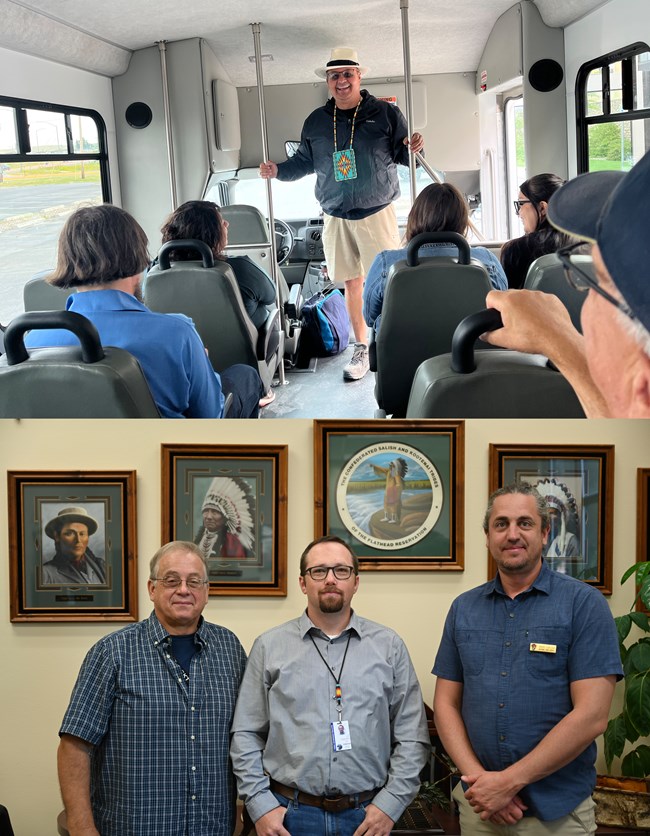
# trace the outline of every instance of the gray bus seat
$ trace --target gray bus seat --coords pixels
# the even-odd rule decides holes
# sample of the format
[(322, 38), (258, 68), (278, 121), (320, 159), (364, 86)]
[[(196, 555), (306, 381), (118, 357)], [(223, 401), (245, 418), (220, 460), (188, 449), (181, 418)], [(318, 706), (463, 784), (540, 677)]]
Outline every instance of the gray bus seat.
[[(244, 204), (232, 204), (219, 207), (220, 214), (229, 223), (227, 253), (231, 256), (246, 255), (268, 275), (272, 276), (271, 264), (272, 252), (267, 220), (257, 207)], [(298, 283), (288, 285), (278, 264), (279, 298), (285, 317), (284, 325), (285, 337), (285, 354), (292, 355), (296, 353), (300, 332), (300, 313), (302, 305), (302, 286)]]
[[(472, 259), (469, 245), (464, 237), (452, 232), (436, 232), (417, 235), (409, 242), (406, 260), (393, 264), (387, 279), (379, 331), (373, 329), (369, 349), (370, 369), (376, 372), (375, 396), (380, 409), (378, 413), (401, 417), (405, 415), (413, 379), (417, 368), (426, 359), (450, 351), (454, 329), (463, 318), (485, 305), (485, 298), (491, 287), (485, 267)], [(452, 243), (458, 247), (458, 259), (443, 256), (419, 257), (418, 250), (424, 243)]]
[(61, 289), (50, 284), (46, 277), (52, 273), (52, 269), (41, 271), (25, 283), (23, 290), (23, 304), (25, 312), (53, 310), (65, 310), (67, 298), (77, 290), (75, 288)]
[[(556, 253), (551, 253), (538, 258), (530, 265), (523, 288), (529, 290), (537, 290), (556, 295), (563, 303), (567, 309), (575, 328), (582, 334), (582, 328), (580, 318), (582, 306), (588, 294), (573, 287), (566, 279), (563, 267)], [(590, 255), (573, 255), (572, 259), (580, 262), (580, 267), (590, 274), (594, 275), (592, 259)]]
[[(41, 311), (22, 314), (11, 321), (5, 331), (5, 354), (0, 357), (0, 418), (160, 418), (159, 412), (138, 361), (128, 352), (120, 348), (102, 347), (96, 327), (85, 317), (71, 311)], [(27, 331), (41, 328), (70, 330), (78, 337), (80, 345), (26, 350), (23, 337)]]
[[(249, 365), (258, 370), (265, 390), (268, 391), (281, 358), (280, 331), (278, 325), (279, 313), (276, 307), (271, 310), (263, 327), (259, 332), (247, 315), (238, 285), (232, 270), (226, 262), (215, 261), (209, 247), (201, 241), (175, 240), (165, 243), (160, 251), (157, 264), (152, 267), (145, 278), (143, 289), (145, 303), (151, 310), (167, 313), (182, 313), (191, 318), (208, 351), (208, 355), (215, 370), (219, 372), (236, 363)], [(170, 261), (169, 252), (180, 249), (194, 250), (200, 254), (201, 261)]]
[(557, 371), (549, 366), (545, 357), (502, 349), (474, 351), (475, 341), (479, 335), (502, 326), (501, 314), (494, 309), (485, 309), (466, 318), (458, 326), (453, 337), (452, 352), (429, 359), (419, 366), (414, 379), (406, 414), (408, 418), (585, 418), (584, 412), (574, 391), (566, 379)]

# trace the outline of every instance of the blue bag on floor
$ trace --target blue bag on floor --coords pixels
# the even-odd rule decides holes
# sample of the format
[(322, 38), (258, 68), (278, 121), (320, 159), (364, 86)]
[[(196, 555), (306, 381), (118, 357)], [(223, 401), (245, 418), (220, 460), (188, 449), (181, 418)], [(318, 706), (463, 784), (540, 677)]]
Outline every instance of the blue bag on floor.
[(332, 286), (312, 296), (304, 305), (301, 312), (303, 329), (301, 336), (301, 349), (310, 356), (318, 357), (338, 355), (348, 347), (350, 324), (344, 297), (341, 291)]

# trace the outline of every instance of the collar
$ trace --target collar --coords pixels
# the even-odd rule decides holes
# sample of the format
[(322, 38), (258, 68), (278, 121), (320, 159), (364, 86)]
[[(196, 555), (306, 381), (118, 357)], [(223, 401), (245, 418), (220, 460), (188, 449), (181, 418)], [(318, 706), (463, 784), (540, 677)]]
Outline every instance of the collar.
[[(315, 625), (308, 616), (306, 609), (298, 619), (299, 632), (302, 640), (312, 631), (322, 635), (326, 635), (320, 628)], [(362, 635), (361, 621), (353, 609), (351, 613), (351, 618), (346, 628), (342, 631), (341, 635), (353, 629), (360, 639)]]
[[(169, 632), (165, 629), (153, 611), (147, 620), (147, 627), (151, 641), (156, 647), (171, 638)], [(200, 617), (195, 635), (195, 643), (204, 646), (207, 644), (207, 637), (205, 627), (206, 623), (202, 615)]]
[[(551, 591), (552, 571), (542, 558), (542, 565), (541, 570), (537, 577), (525, 592), (527, 592), (534, 589), (544, 594), (549, 595)], [(485, 584), (483, 591), (483, 595), (488, 596), (496, 594), (505, 595), (505, 593), (498, 570), (495, 578)]]
[(131, 310), (148, 312), (148, 308), (131, 294), (120, 290), (102, 289), (73, 293), (67, 298), (66, 309), (80, 312), (98, 310), (102, 311), (111, 310)]

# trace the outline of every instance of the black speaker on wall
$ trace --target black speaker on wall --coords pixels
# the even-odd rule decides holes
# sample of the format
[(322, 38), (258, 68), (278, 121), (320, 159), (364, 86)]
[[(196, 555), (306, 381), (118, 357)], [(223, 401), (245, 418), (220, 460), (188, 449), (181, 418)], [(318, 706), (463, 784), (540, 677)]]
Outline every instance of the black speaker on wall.
[(146, 128), (152, 122), (152, 110), (146, 103), (140, 102), (133, 102), (127, 108), (125, 114), (126, 122), (132, 127), (138, 129)]
[(556, 61), (552, 59), (540, 59), (533, 64), (529, 69), (528, 78), (531, 85), (534, 89), (540, 92), (550, 92), (556, 89), (562, 83), (564, 74), (562, 66)]

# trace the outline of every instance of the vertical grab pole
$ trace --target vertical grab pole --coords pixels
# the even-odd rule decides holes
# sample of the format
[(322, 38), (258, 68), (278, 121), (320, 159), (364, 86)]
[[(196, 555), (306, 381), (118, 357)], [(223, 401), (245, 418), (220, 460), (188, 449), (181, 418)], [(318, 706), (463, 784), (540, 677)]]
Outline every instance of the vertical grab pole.
[(169, 100), (168, 80), (166, 58), (166, 40), (156, 42), (159, 49), (161, 66), (163, 101), (167, 147), (168, 167), (170, 182), (171, 204), (172, 212), (177, 208), (177, 197), (176, 180), (173, 149), (173, 142), (170, 105)]
[[(286, 381), (284, 370), (284, 335), (283, 320), (284, 314), (280, 294), (279, 270), (277, 263), (277, 251), (275, 235), (271, 180), (269, 177), (266, 181), (269, 232), (271, 248), (271, 275), (275, 286), (276, 304), (281, 314), (278, 325), (280, 341), (280, 354), (281, 360), (278, 367), (280, 385), (285, 385)], [(266, 119), (260, 39), (260, 23), (251, 23), (254, 45), (254, 50), (261, 128), (262, 150), (262, 158), (265, 162), (269, 160), (267, 126)]]
[[(400, 0), (400, 5), (402, 25), (403, 58), (404, 68), (405, 100), (408, 135), (409, 139), (413, 135), (412, 90), (410, 51), (408, 12), (409, 0)], [(409, 149), (409, 164), (411, 199), (411, 205), (416, 198), (416, 162), (414, 153)]]

